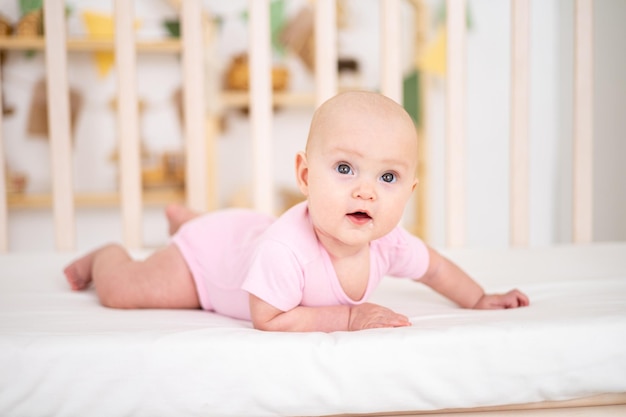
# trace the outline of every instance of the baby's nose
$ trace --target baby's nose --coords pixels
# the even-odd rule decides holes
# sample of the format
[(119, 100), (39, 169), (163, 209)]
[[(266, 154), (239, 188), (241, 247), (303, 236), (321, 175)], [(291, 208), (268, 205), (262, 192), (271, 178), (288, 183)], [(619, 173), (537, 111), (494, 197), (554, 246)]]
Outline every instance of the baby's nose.
[(368, 181), (361, 181), (358, 186), (353, 193), (353, 198), (359, 198), (365, 200), (375, 200), (376, 196), (375, 187)]

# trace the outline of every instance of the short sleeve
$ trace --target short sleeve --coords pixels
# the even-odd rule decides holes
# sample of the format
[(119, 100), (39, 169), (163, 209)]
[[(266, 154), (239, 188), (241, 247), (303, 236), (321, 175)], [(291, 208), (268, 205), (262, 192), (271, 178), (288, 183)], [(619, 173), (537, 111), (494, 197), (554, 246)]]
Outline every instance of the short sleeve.
[(288, 311), (298, 306), (302, 300), (304, 281), (304, 274), (301, 266), (292, 250), (282, 243), (270, 240), (265, 240), (259, 246), (254, 255), (249, 269), (242, 285), (243, 289), (282, 311)]
[(428, 269), (430, 259), (428, 248), (424, 242), (416, 236), (399, 227), (398, 227), (383, 238), (379, 239), (374, 249), (377, 251), (377, 255), (381, 260), (381, 272), (386, 275), (405, 278), (418, 279), (422, 278)]

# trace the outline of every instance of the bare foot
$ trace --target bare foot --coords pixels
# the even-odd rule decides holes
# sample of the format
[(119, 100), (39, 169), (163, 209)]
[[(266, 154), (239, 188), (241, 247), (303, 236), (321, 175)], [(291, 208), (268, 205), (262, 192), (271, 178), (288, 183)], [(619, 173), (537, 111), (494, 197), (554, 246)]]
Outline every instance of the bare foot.
[(95, 255), (98, 251), (96, 250), (76, 260), (70, 264), (64, 269), (64, 273), (69, 284), (72, 290), (77, 291), (86, 289), (92, 281), (92, 266)]
[(182, 225), (186, 222), (198, 216), (199, 214), (190, 209), (185, 206), (178, 204), (170, 204), (166, 207), (165, 212), (169, 226), (169, 234), (171, 235), (175, 234)]

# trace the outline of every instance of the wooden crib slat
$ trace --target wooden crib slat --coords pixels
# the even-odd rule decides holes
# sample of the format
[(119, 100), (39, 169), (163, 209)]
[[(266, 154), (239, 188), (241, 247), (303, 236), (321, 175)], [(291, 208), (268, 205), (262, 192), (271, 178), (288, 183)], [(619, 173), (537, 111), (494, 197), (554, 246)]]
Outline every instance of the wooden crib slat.
[(204, 82), (205, 78), (203, 52), (202, 6), (199, 0), (184, 0), (181, 6), (183, 79), (184, 97), (184, 128), (186, 168), (185, 176), (187, 205), (196, 211), (203, 212), (207, 210), (207, 183), (206, 154)]
[(316, 0), (315, 5), (315, 71), (316, 93), (316, 106), (321, 105), (325, 101), (336, 94), (338, 90), (337, 69), (337, 31), (336, 0)]
[(142, 244), (141, 232), (142, 214), (142, 200), (140, 147), (138, 123), (138, 106), (136, 76), (136, 57), (134, 31), (134, 17), (133, 2), (125, 0), (115, 0), (115, 55), (118, 83), (118, 111), (117, 124), (119, 151), (121, 205), (124, 243), (130, 248), (140, 248)]
[(512, 19), (511, 101), (510, 174), (511, 189), (510, 194), (510, 241), (512, 246), (527, 246), (529, 242), (529, 147), (528, 141), (529, 135), (529, 93), (530, 89), (529, 78), (530, 66), (529, 62), (530, 40), (530, 0), (513, 0), (511, 5)]
[(576, 0), (575, 7), (575, 22), (574, 105), (573, 118), (574, 122), (573, 201), (573, 239), (575, 243), (588, 243), (592, 241), (593, 185), (593, 104), (594, 100), (593, 87), (593, 0)]
[(0, 253), (4, 253), (8, 251), (8, 215), (7, 196), (6, 177), (5, 172), (6, 169), (5, 162), (4, 142), (3, 111), (2, 70), (0, 73)]
[(446, 86), (446, 152), (446, 244), (450, 247), (456, 247), (463, 246), (465, 242), (465, 158), (466, 82), (465, 78), (466, 66), (466, 43), (465, 39), (466, 29), (466, 0), (446, 0), (447, 19)]
[(256, 209), (269, 214), (273, 214), (274, 208), (272, 169), (272, 110), (271, 65), (269, 0), (249, 0), (249, 66), (255, 70), (250, 71), (250, 105), (251, 135), (253, 154), (253, 202)]
[(53, 203), (56, 249), (61, 250), (73, 250), (75, 243), (74, 203), (73, 199), (72, 158), (69, 101), (69, 93), (67, 75), (67, 60), (65, 18), (65, 6), (63, 1), (57, 0), (44, 0), (44, 23), (46, 30), (45, 55), (46, 62), (49, 141), (50, 139)]
[(403, 100), (403, 83), (401, 63), (400, 2), (399, 0), (383, 0), (381, 4), (381, 72), (382, 76), (381, 83), (381, 93), (397, 102), (402, 104)]
[(202, 16), (204, 63), (203, 67), (204, 71), (204, 79), (206, 95), (204, 97), (204, 102), (206, 115), (205, 124), (205, 153), (206, 157), (205, 168), (207, 195), (207, 210), (215, 210), (219, 207), (218, 198), (218, 170), (217, 139), (220, 132), (220, 117), (221, 101), (219, 95), (221, 84), (217, 62), (217, 34), (218, 30), (217, 25), (214, 20), (209, 11), (204, 10)]

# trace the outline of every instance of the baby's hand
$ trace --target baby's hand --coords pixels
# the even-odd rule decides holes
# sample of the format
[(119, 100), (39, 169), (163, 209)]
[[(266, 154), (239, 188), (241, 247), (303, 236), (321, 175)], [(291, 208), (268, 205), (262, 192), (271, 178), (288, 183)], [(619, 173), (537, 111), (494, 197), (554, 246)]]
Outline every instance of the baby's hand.
[(503, 309), (523, 307), (529, 305), (529, 300), (527, 296), (518, 290), (515, 289), (504, 294), (486, 294), (482, 296), (473, 308), (476, 309)]
[(365, 304), (356, 305), (351, 307), (348, 325), (348, 331), (359, 330), (372, 328), (397, 327), (410, 326), (411, 324), (406, 316), (398, 314), (387, 308), (382, 306), (370, 303), (363, 303)]

